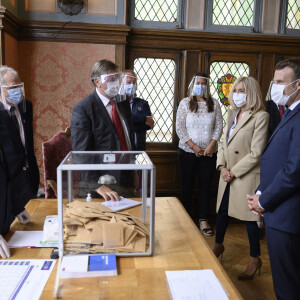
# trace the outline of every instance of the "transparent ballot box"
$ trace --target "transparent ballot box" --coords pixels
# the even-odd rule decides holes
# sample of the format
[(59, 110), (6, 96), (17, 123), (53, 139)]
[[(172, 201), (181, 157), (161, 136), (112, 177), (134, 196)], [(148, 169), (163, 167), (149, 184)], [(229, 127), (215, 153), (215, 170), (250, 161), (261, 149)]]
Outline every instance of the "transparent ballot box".
[[(57, 169), (57, 191), (59, 234), (59, 257), (54, 292), (54, 298), (87, 299), (111, 298), (116, 286), (127, 289), (130, 282), (130, 277), (125, 268), (120, 271), (120, 266), (129, 258), (118, 258), (124, 256), (153, 256), (154, 248), (155, 182), (156, 176), (155, 167), (145, 152), (122, 151), (108, 152), (76, 151), (68, 154)], [(120, 195), (120, 201), (105, 201), (104, 198), (113, 196)]]
[[(82, 255), (113, 254), (120, 256), (149, 256), (153, 254), (154, 246), (155, 182), (156, 176), (155, 167), (145, 152), (139, 151), (114, 152), (92, 151), (73, 151), (68, 154), (57, 169), (57, 193), (59, 228), (59, 258), (69, 255)], [(104, 201), (117, 196), (116, 194), (120, 197), (120, 201)]]

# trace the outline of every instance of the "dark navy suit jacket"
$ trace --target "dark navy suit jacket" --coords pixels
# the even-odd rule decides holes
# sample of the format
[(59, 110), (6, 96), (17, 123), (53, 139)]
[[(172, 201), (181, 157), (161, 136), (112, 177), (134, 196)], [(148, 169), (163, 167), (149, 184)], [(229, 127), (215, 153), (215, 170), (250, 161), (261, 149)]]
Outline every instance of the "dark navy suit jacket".
[(25, 149), (22, 143), (19, 132), (13, 123), (13, 121), (1, 102), (0, 103), (0, 234), (5, 234), (9, 227), (15, 216), (23, 211), (25, 206), (29, 200), (36, 197), (39, 184), (39, 172), (34, 152), (33, 133), (33, 124), (32, 103), (26, 99), (26, 111), (23, 110), (23, 104), (18, 105), (23, 125), (25, 138)]
[(151, 111), (148, 103), (146, 100), (136, 97), (133, 99), (132, 108), (132, 115), (134, 127), (135, 139), (136, 150), (146, 150), (146, 131), (151, 129), (152, 128), (145, 124), (146, 120), (146, 116), (152, 116)]
[(298, 104), (286, 118), (282, 119), (272, 135), (262, 156), (261, 161), (261, 167), (260, 184), (258, 188), (262, 193), (259, 200), (260, 204), (266, 210), (264, 217), (266, 225), (281, 231), (296, 234), (300, 234), (300, 104)]
[[(97, 94), (95, 89), (93, 93), (92, 93), (76, 105), (73, 109), (70, 130), (71, 128), (72, 146), (73, 151), (120, 151), (120, 144), (116, 129), (105, 107)], [(133, 127), (130, 108), (128, 101), (124, 101), (122, 102), (117, 102), (117, 106), (121, 116), (124, 119), (129, 135), (131, 150), (134, 149)]]

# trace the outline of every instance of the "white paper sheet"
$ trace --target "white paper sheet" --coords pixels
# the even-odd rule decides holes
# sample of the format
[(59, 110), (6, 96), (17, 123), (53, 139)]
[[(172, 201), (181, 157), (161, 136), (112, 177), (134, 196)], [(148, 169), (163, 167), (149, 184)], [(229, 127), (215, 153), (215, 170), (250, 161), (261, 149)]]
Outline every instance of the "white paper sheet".
[(35, 259), (30, 260), (0, 260), (0, 300), (14, 299), (15, 300), (23, 300), (28, 299), (32, 300), (39, 299), (47, 281), (55, 265), (56, 261), (52, 259), (45, 260)]
[(120, 200), (121, 201), (111, 201), (113, 200), (106, 201), (101, 203), (101, 205), (103, 205), (109, 208), (114, 211), (119, 211), (142, 204), (141, 202), (130, 199), (125, 198), (121, 197)]
[(16, 231), (13, 235), (8, 242), (9, 248), (33, 247), (42, 248), (57, 248), (58, 246), (58, 242), (42, 242), (43, 238), (43, 231)]
[(212, 270), (186, 270), (184, 271), (165, 271), (167, 279), (173, 300), (217, 300), (227, 300), (228, 298), (222, 286)]

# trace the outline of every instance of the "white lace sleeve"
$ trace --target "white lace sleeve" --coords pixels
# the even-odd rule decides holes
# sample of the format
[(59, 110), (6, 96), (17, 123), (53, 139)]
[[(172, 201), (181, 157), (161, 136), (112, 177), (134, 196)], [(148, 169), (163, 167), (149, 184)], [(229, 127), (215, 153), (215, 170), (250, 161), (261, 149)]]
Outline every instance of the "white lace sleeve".
[(217, 100), (214, 100), (216, 105), (215, 106), (215, 113), (216, 111), (215, 118), (215, 123), (214, 130), (212, 135), (212, 139), (219, 141), (220, 138), (222, 134), (223, 126), (223, 119), (221, 109), (219, 104)]
[(176, 120), (176, 132), (179, 138), (183, 143), (187, 142), (190, 138), (186, 126), (186, 121), (188, 105), (188, 98), (184, 98), (180, 103), (177, 111)]

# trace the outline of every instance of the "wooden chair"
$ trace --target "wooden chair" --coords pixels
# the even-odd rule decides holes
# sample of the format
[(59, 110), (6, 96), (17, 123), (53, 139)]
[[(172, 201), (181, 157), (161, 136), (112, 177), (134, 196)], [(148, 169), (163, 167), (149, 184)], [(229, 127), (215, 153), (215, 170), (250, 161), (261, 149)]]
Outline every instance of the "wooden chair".
[(57, 186), (57, 175), (56, 171), (58, 166), (70, 151), (72, 151), (72, 145), (71, 141), (70, 128), (65, 129), (67, 130), (56, 133), (49, 141), (42, 143), (43, 164), (44, 170), (44, 178), (45, 198), (56, 198)]

